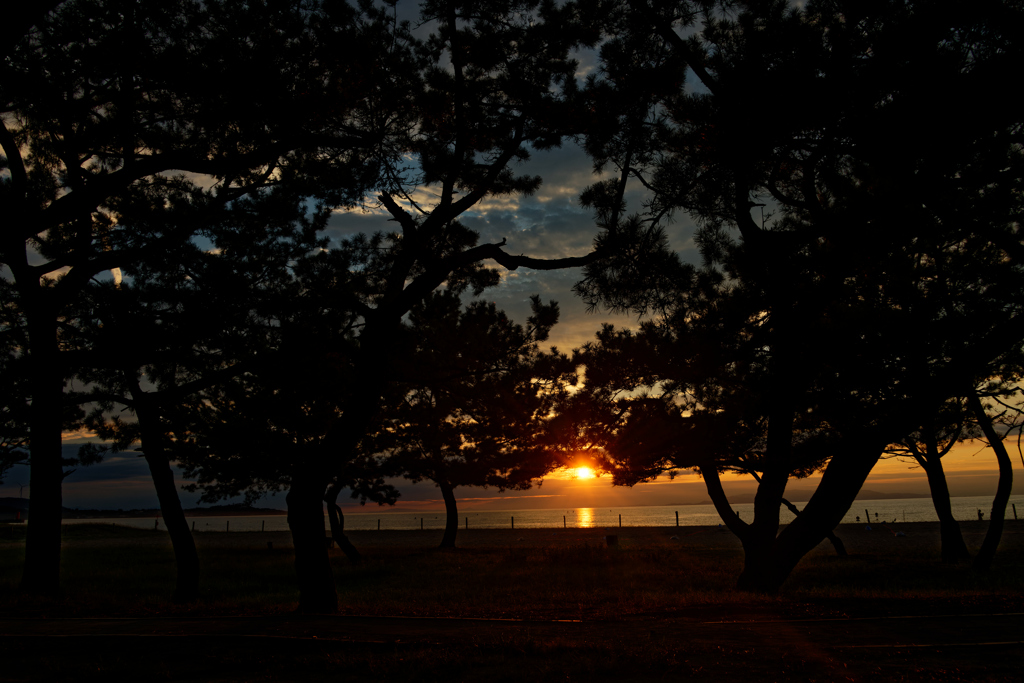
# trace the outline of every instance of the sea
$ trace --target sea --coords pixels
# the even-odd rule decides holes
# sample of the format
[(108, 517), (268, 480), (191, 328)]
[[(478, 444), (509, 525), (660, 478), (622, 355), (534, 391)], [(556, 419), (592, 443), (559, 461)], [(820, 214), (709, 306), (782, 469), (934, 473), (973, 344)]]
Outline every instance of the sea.
[[(648, 506), (603, 508), (492, 510), (459, 512), (460, 528), (479, 529), (582, 528), (712, 526), (720, 524), (721, 520), (713, 506), (709, 505)], [(900, 523), (938, 521), (930, 498), (857, 500), (843, 520), (843, 524)], [(345, 513), (345, 530), (443, 530), (445, 523), (445, 512), (406, 512), (382, 509), (377, 511)], [(194, 517), (188, 518), (195, 532), (233, 532), (288, 531), (286, 515), (267, 516)], [(979, 520), (979, 512), (988, 520), (992, 503), (991, 496), (951, 498), (954, 517), (959, 521)], [(105, 523), (138, 528), (165, 529), (161, 517), (144, 518), (66, 519), (64, 524)], [(1013, 494), (1007, 507), (1006, 519), (1024, 518), (1024, 496)], [(751, 520), (753, 516), (753, 503), (732, 505), (742, 519)], [(780, 518), (784, 524), (790, 522), (795, 516), (783, 507)], [(329, 526), (325, 515), (325, 529)], [(800, 509), (804, 503), (795, 503)]]

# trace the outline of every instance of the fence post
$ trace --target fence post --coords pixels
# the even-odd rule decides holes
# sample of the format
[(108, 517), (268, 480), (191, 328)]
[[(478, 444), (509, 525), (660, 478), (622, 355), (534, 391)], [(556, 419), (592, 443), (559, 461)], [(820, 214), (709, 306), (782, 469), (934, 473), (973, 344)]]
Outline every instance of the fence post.
[(466, 517), (465, 520), (465, 527), (468, 531), (468, 517)]
[(226, 531), (229, 531), (230, 529), (230, 520), (227, 520), (226, 523)]
[(679, 527), (679, 514), (677, 510), (675, 513), (675, 526), (678, 527)]
[(622, 526), (622, 517), (621, 512), (618, 516), (618, 520), (619, 524), (618, 525), (620, 529)]
[(567, 528), (566, 516), (564, 514), (563, 517), (563, 528)]
[(514, 529), (514, 516), (512, 516), (511, 519), (511, 528)]

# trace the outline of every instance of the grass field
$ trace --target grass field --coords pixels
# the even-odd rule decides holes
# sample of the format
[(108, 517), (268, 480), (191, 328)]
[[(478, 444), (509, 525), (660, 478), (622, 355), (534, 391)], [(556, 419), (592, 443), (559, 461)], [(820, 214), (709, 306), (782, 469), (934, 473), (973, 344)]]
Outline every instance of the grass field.
[[(1018, 680), (1023, 625), (1015, 615), (1024, 612), (1024, 524), (1009, 521), (994, 570), (983, 574), (938, 562), (938, 528), (932, 523), (900, 525), (904, 537), (883, 528), (840, 527), (851, 557), (838, 559), (827, 543), (810, 553), (777, 597), (743, 593), (732, 588), (743, 558), (734, 536), (719, 528), (462, 530), (456, 551), (437, 551), (438, 531), (351, 532), (350, 539), (366, 556), (356, 567), (336, 549), (331, 551), (343, 615), (322, 621), (292, 615), (297, 604), (289, 536), (283, 533), (197, 533), (203, 571), (201, 600), (188, 606), (170, 602), (174, 578), (173, 552), (164, 532), (95, 525), (66, 526), (60, 597), (28, 597), (17, 591), (24, 548), (23, 528), (0, 527), (0, 615), (3, 619), (0, 678), (7, 680), (110, 680), (150, 671), (149, 680), (669, 680), (707, 674), (710, 680), (875, 680)], [(968, 546), (980, 545), (985, 523), (963, 524)], [(38, 647), (51, 650), (46, 659), (23, 655)], [(123, 632), (127, 624), (147, 632)]]

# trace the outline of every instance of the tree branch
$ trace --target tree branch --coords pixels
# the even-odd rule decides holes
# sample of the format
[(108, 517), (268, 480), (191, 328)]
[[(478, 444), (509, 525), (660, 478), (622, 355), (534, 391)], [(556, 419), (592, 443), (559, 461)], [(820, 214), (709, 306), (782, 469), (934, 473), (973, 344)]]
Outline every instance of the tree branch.
[(7, 159), (7, 165), (11, 173), (11, 177), (15, 192), (23, 200), (27, 190), (28, 181), (27, 173), (21, 153), (15, 138), (0, 117), (0, 144)]
[(704, 64), (704, 56), (696, 53), (687, 42), (673, 30), (671, 22), (665, 22), (661, 17), (657, 16), (646, 0), (629, 0), (630, 7), (642, 15), (653, 27), (656, 33), (679, 54), (705, 87), (714, 95), (718, 86), (716, 81), (707, 70)]
[(373, 142), (370, 138), (359, 136), (337, 140), (328, 136), (308, 135), (268, 145), (262, 149), (232, 157), (206, 158), (182, 151), (161, 152), (135, 160), (122, 166), (120, 170), (90, 177), (83, 188), (74, 190), (54, 201), (42, 211), (42, 219), (31, 226), (27, 235), (36, 235), (71, 219), (83, 211), (92, 211), (109, 197), (138, 180), (164, 172), (177, 170), (225, 178), (255, 167), (272, 163), (291, 152), (314, 143), (322, 147), (344, 145), (356, 147)]
[(397, 203), (390, 194), (385, 192), (380, 195), (379, 199), (395, 220), (401, 226), (403, 234), (408, 238), (414, 237), (417, 229), (414, 218), (400, 206)]
[(589, 265), (603, 256), (603, 252), (596, 250), (584, 256), (555, 259), (541, 259), (519, 255), (508, 254), (502, 248), (508, 242), (504, 238), (501, 243), (480, 245), (445, 258), (412, 281), (403, 291), (401, 309), (403, 313), (411, 308), (412, 304), (443, 283), (456, 270), (490, 258), (510, 271), (523, 267), (539, 270), (555, 270)]
[(500, 174), (518, 151), (523, 141), (523, 130), (520, 122), (515, 135), (500, 156), (490, 165), (488, 174), (480, 185), (457, 201), (450, 204), (447, 212), (435, 209), (425, 223), (424, 228), (428, 224), (433, 228), (435, 223), (446, 224), (472, 207), (488, 193)]

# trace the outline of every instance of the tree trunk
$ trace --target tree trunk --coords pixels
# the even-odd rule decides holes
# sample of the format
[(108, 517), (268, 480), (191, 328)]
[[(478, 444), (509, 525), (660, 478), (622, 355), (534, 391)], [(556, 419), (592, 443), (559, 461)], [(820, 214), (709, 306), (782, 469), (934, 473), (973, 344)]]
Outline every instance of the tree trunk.
[(742, 521), (732, 508), (727, 499), (717, 469), (713, 466), (701, 467), (700, 471), (713, 504), (720, 517), (728, 528), (738, 537), (742, 540), (748, 532), (750, 524)]
[(60, 589), (63, 458), (62, 446), (64, 379), (60, 370), (55, 321), (39, 312), (31, 313), (32, 307), (27, 307), (31, 345), (29, 356), (32, 401), (29, 414), (30, 444), (30, 504), (21, 588), (28, 593), (55, 595)]
[(865, 441), (858, 443), (849, 443), (840, 448), (830, 460), (823, 474), (821, 481), (799, 516), (780, 533), (774, 545), (775, 551), (771, 559), (772, 565), (766, 572), (767, 580), (765, 587), (769, 592), (776, 592), (804, 555), (813, 549), (837, 527), (852, 505), (864, 482), (881, 455), (884, 446)]
[(164, 451), (158, 447), (147, 448), (144, 440), (143, 445), (145, 458), (150, 470), (160, 505), (161, 513), (170, 536), (175, 555), (177, 570), (177, 577), (173, 600), (180, 603), (191, 602), (198, 598), (200, 570), (200, 564), (194, 540), (178, 496), (170, 463)]
[(952, 513), (948, 485), (937, 449), (932, 450), (932, 443), (927, 443), (928, 453), (926, 457), (915, 457), (926, 473), (933, 505), (940, 523), (941, 551), (941, 561), (947, 563), (954, 563), (971, 558), (970, 553), (963, 539), (962, 531)]
[(770, 570), (780, 523), (780, 510), (788, 478), (792, 435), (792, 415), (791, 411), (781, 410), (771, 418), (777, 421), (782, 420), (784, 426), (773, 431), (769, 426), (768, 447), (770, 453), (774, 449), (774, 454), (766, 459), (765, 469), (757, 488), (754, 501), (754, 517), (745, 536), (741, 537), (744, 550), (744, 567), (737, 581), (737, 589), (758, 592), (776, 592), (784, 577), (777, 580)]
[(729, 503), (716, 468), (713, 466), (701, 467), (701, 471), (707, 490), (716, 510), (728, 529), (740, 539), (744, 550), (744, 567), (737, 581), (737, 587), (742, 590), (758, 590), (756, 578), (762, 573), (762, 567), (766, 565), (769, 546), (760, 539), (756, 538), (757, 530), (753, 525), (740, 519)]
[(744, 569), (736, 585), (742, 590), (771, 594), (777, 592), (803, 556), (819, 544), (837, 526), (851, 506), (864, 481), (881, 454), (881, 449), (864, 444), (858, 448), (852, 444), (833, 456), (825, 470), (820, 484), (800, 515), (782, 530), (776, 538), (767, 539), (762, 536), (749, 540), (742, 538), (745, 554)]
[(324, 499), (327, 506), (332, 538), (353, 564), (360, 564), (362, 559), (361, 555), (344, 533), (344, 518), (342, 510), (336, 503), (341, 490), (340, 486), (332, 485), (328, 489)]
[(774, 577), (770, 576), (770, 571), (772, 567), (772, 550), (771, 543), (765, 543), (763, 538), (754, 538), (753, 534), (740, 540), (744, 551), (744, 561), (743, 568), (736, 582), (736, 589), (743, 591), (762, 593), (775, 593), (783, 580), (775, 581)]
[(338, 608), (338, 598), (327, 550), (324, 525), (323, 500), (326, 483), (323, 477), (305, 474), (295, 476), (286, 498), (288, 509), (288, 522), (292, 535), (295, 552), (295, 564), (300, 595), (299, 611), (303, 613), (336, 613)]
[[(828, 533), (827, 537), (840, 557), (847, 557), (848, 555), (844, 544), (840, 538), (836, 536), (833, 530)], [(798, 508), (784, 497), (781, 502), (797, 517), (801, 514)]]
[[(845, 546), (841, 539), (835, 535), (834, 531), (830, 531), (827, 536), (836, 551), (838, 556), (843, 557), (848, 556)], [(797, 517), (801, 514), (799, 509), (793, 504), (785, 498), (781, 498), (781, 504), (785, 506), (793, 515)], [(756, 472), (751, 471), (750, 473), (756, 481), (760, 484), (761, 479)]]
[(170, 536), (175, 555), (177, 574), (176, 584), (173, 600), (180, 603), (192, 602), (198, 598), (200, 575), (200, 564), (193, 536), (183, 511), (168, 456), (164, 447), (165, 435), (161, 430), (160, 417), (136, 381), (131, 389), (135, 400), (135, 413), (139, 423), (143, 454), (149, 467), (164, 521)]
[(776, 319), (771, 335), (773, 352), (771, 370), (774, 380), (773, 384), (778, 390), (770, 408), (767, 432), (767, 451), (754, 499), (754, 517), (746, 533), (741, 539), (744, 550), (744, 568), (737, 581), (738, 589), (759, 592), (776, 592), (784, 577), (777, 580), (770, 570), (780, 523), (780, 510), (791, 470), (793, 432), (796, 414), (794, 377), (798, 375), (793, 357), (794, 343), (790, 336), (793, 328), (793, 313), (787, 304), (772, 309)]
[(991, 566), (1001, 538), (1006, 508), (1012, 489), (1012, 464), (1002, 440), (996, 432), (976, 393), (971, 391), (968, 400), (985, 436), (996, 455), (999, 468), (999, 476), (996, 494), (993, 503), (987, 532), (980, 549), (974, 560), (974, 568), (980, 570), (988, 570)]
[(458, 527), (458, 523), (459, 519), (458, 515), (457, 502), (454, 493), (454, 487), (444, 479), (437, 482), (442, 494), (446, 508), (446, 522), (444, 534), (439, 548), (454, 548)]

